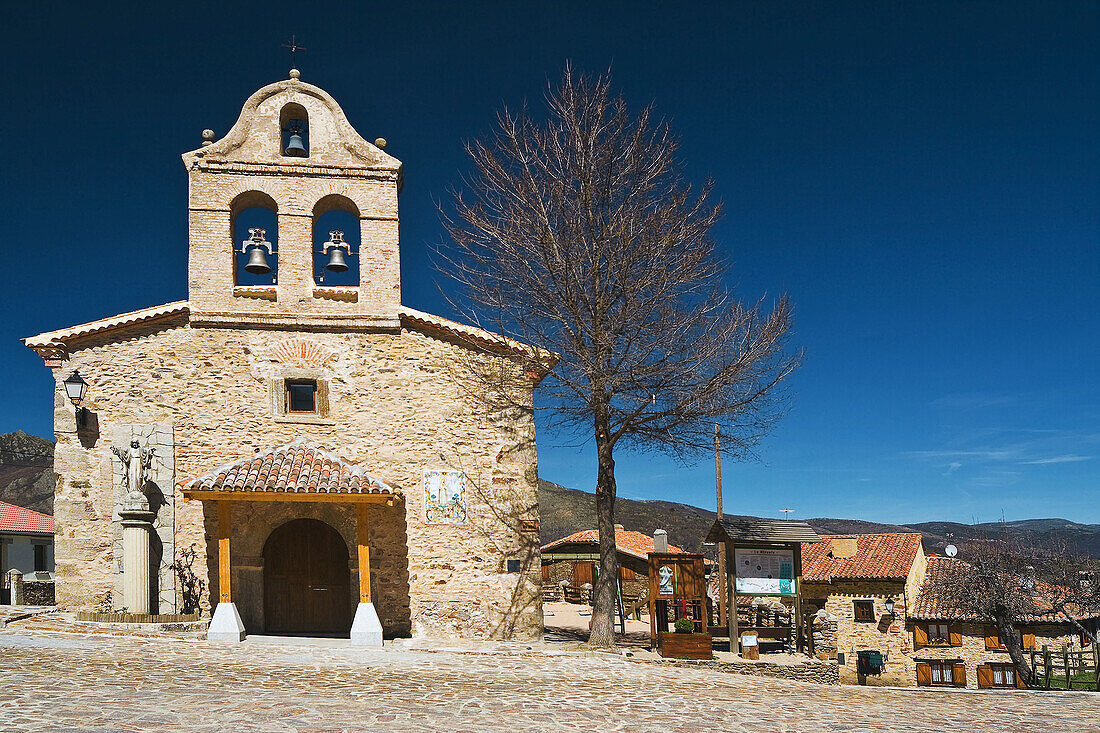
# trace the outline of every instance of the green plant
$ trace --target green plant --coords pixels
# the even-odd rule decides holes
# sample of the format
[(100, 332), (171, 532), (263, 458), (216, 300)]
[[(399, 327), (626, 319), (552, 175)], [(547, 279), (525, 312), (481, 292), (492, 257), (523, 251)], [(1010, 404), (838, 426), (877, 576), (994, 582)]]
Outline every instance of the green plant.
[(676, 633), (694, 633), (694, 623), (691, 619), (685, 618), (680, 618), (675, 621), (674, 626)]

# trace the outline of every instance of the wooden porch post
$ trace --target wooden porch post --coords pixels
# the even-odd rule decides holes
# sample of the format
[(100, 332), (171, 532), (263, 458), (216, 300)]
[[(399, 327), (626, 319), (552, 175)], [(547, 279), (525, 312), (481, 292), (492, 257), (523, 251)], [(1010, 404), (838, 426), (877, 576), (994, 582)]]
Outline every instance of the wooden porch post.
[(796, 651), (802, 651), (807, 648), (806, 637), (807, 632), (802, 614), (802, 578), (801, 555), (801, 544), (792, 544), (794, 558), (795, 594), (794, 604), (795, 624), (795, 643)]
[(367, 505), (359, 502), (356, 506), (357, 514), (357, 536), (359, 579), (359, 603), (371, 603), (370, 572), (368, 534)]
[(727, 584), (727, 612), (726, 617), (730, 642), (729, 651), (735, 655), (740, 652), (738, 633), (738, 618), (736, 606), (736, 568), (734, 548), (734, 542), (728, 541), (725, 546), (726, 554), (726, 564), (727, 576), (725, 580)]
[(232, 529), (231, 502), (224, 500), (217, 501), (219, 542), (218, 546), (220, 602), (232, 603), (231, 582), (230, 540)]

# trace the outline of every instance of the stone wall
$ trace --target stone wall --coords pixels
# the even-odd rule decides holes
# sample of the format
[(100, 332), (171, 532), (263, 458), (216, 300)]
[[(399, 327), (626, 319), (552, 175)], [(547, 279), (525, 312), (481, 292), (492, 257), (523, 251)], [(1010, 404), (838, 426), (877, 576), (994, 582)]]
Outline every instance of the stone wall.
[[(825, 611), (836, 619), (836, 651), (845, 655), (845, 663), (839, 667), (839, 682), (847, 684), (886, 685), (913, 685), (915, 680), (915, 667), (911, 669), (908, 653), (911, 649), (911, 635), (906, 632), (904, 623), (907, 597), (904, 581), (846, 581), (834, 580), (831, 584), (803, 583), (803, 595), (808, 598), (826, 598)], [(885, 669), (881, 675), (862, 676), (857, 674), (856, 651), (871, 650), (882, 652), (886, 657)], [(855, 621), (855, 601), (872, 600), (874, 611), (874, 622)], [(886, 598), (892, 598), (895, 602), (894, 615), (887, 613), (885, 607)]]
[(32, 580), (30, 581), (24, 581), (24, 605), (33, 606), (51, 606), (55, 604), (55, 583), (52, 581), (40, 581)]
[[(966, 687), (977, 688), (977, 666), (987, 663), (1013, 664), (1007, 651), (987, 650), (985, 644), (985, 636), (996, 632), (990, 627), (983, 624), (960, 622), (947, 622), (951, 633), (961, 634), (960, 646), (928, 646), (912, 649), (907, 661), (911, 669), (908, 685), (916, 685), (916, 661), (941, 660), (960, 660), (966, 665)], [(1045, 644), (1060, 651), (1063, 645), (1080, 642), (1067, 626), (1052, 624), (1021, 625), (1018, 630), (1035, 634), (1036, 649), (1040, 649)], [(907, 628), (911, 642), (913, 626), (927, 622), (908, 621)]]
[(732, 662), (713, 660), (681, 660), (663, 659), (658, 663), (676, 666), (703, 667), (722, 672), (771, 677), (833, 685), (839, 684), (838, 673), (838, 666), (835, 661), (811, 660), (797, 664), (780, 664), (761, 661), (744, 661)]
[[(537, 479), (530, 381), (518, 375), (514, 405), (489, 406), (463, 380), (462, 366), (470, 351), (444, 337), (416, 331), (361, 333), (202, 328), (163, 323), (134, 328), (108, 339), (92, 337), (70, 344), (70, 359), (55, 371), (57, 571), (60, 603), (72, 609), (93, 610), (114, 587), (116, 567), (112, 518), (115, 502), (109, 437), (122, 425), (171, 425), (174, 437), (175, 548), (195, 547), (200, 556), (195, 569), (215, 598), (217, 591), (216, 519), (202, 502), (185, 500), (175, 485), (219, 465), (304, 437), (338, 452), (404, 491), (402, 507), (372, 509), (371, 551), (378, 564), (379, 611), (391, 633), (534, 638), (542, 632), (538, 536), (520, 531), (521, 519), (537, 519)], [(302, 364), (288, 362), (278, 343), (310, 341), (325, 358), (310, 366), (328, 386), (329, 416), (276, 416), (271, 403), (272, 383)], [(292, 507), (265, 506), (241, 510), (247, 521), (234, 523), (233, 573), (242, 592), (255, 593), (256, 564), (266, 533), (279, 521), (321, 510), (299, 502)], [(449, 467), (467, 473), (469, 521), (466, 525), (427, 525), (423, 520), (423, 470)], [(75, 368), (90, 382), (85, 401), (95, 429), (76, 434), (73, 412), (60, 381)], [(333, 509), (327, 519), (353, 548), (349, 512)], [(507, 573), (508, 559), (520, 560), (521, 572)]]

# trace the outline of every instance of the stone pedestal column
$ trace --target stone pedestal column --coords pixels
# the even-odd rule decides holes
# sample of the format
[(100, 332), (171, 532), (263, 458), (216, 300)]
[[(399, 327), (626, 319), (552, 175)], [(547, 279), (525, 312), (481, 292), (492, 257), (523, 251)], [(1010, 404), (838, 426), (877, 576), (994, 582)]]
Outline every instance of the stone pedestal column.
[(149, 614), (151, 598), (150, 535), (154, 513), (149, 510), (148, 501), (128, 501), (120, 512), (123, 530), (123, 603), (128, 613), (139, 614)]
[(22, 572), (17, 569), (14, 569), (9, 572), (10, 594), (10, 603), (14, 606), (19, 606), (23, 605), (25, 601), (24, 594), (24, 584)]

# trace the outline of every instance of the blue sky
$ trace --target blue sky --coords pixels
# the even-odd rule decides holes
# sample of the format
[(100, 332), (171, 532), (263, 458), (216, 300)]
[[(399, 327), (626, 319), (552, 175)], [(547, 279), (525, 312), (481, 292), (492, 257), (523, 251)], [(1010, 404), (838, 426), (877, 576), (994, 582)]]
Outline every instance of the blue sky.
[[(434, 206), (467, 168), (461, 142), (486, 133), (500, 104), (538, 103), (547, 78), (556, 78), (566, 60), (592, 72), (612, 67), (616, 82), (636, 106), (653, 101), (679, 130), (690, 175), (715, 178), (728, 212), (716, 235), (734, 263), (732, 284), (745, 299), (787, 292), (795, 303), (795, 343), (807, 350), (804, 365), (792, 381), (793, 408), (749, 463), (725, 462), (726, 511), (769, 516), (843, 516), (883, 521), (986, 520), (1050, 516), (1100, 523), (1100, 44), (1100, 5), (1093, 3), (725, 3), (681, 5), (635, 2), (527, 4), (189, 3), (160, 8), (137, 4), (18, 3), (5, 8), (5, 120), (0, 207), (1, 353), (6, 379), (0, 429), (52, 434), (49, 374), (18, 337), (186, 297), (186, 179), (178, 154), (198, 146), (203, 127), (225, 134), (251, 91), (286, 75), (287, 55), (279, 46), (294, 32), (307, 50), (298, 60), (304, 79), (330, 90), (364, 138), (386, 137), (407, 172), (401, 203), (403, 290), (407, 305), (446, 314), (426, 251), (443, 236)], [(713, 458), (706, 455), (682, 464), (657, 455), (620, 454), (616, 468), (621, 495), (713, 505)], [(538, 437), (541, 476), (568, 486), (590, 489), (596, 472), (592, 453), (543, 430)]]

